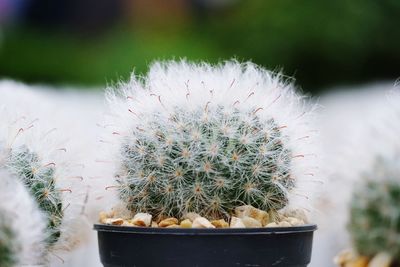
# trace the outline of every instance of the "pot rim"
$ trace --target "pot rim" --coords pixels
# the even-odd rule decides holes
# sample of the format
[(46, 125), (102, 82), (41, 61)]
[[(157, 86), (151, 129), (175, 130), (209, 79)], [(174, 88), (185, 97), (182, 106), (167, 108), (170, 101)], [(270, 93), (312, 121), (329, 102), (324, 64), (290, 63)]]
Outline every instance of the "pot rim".
[(262, 235), (281, 234), (285, 234), (307, 232), (312, 232), (318, 229), (316, 224), (308, 224), (300, 226), (282, 227), (273, 227), (251, 228), (166, 228), (144, 227), (120, 226), (101, 224), (94, 224), (93, 229), (99, 232), (109, 232), (126, 233), (130, 234), (133, 233), (141, 234), (184, 235), (253, 235)]

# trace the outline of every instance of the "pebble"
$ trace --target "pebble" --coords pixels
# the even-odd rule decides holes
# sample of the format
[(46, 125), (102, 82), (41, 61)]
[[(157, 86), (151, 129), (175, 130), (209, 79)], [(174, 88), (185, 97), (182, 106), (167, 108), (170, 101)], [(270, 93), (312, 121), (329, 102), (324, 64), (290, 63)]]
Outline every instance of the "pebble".
[(192, 226), (194, 228), (215, 228), (215, 227), (210, 221), (203, 217), (198, 217), (193, 221)]
[(276, 222), (272, 222), (268, 224), (264, 227), (279, 227), (279, 226)]
[(231, 217), (230, 228), (246, 228), (246, 227), (242, 221), (241, 218), (235, 217), (233, 216)]
[(108, 219), (107, 213), (102, 211), (102, 212), (99, 213), (99, 219), (100, 223), (105, 223), (106, 219)]
[(178, 219), (171, 217), (172, 218), (168, 218), (163, 220), (159, 222), (158, 226), (161, 227), (167, 227), (171, 225), (177, 225), (178, 223)]
[(263, 211), (254, 207), (250, 205), (243, 205), (245, 206), (240, 206), (235, 208), (235, 214), (238, 218), (249, 217), (255, 219), (260, 222), (263, 227), (269, 223), (269, 214), (265, 211)]
[(382, 252), (380, 253), (379, 253), (375, 256), (374, 256), (370, 262), (369, 261), (368, 267), (389, 267), (391, 264), (393, 260), (393, 259), (388, 253)]
[(166, 227), (164, 228), (181, 228), (181, 226), (177, 224), (171, 224), (173, 225), (169, 225)]
[(229, 224), (223, 219), (219, 219), (221, 220), (215, 220), (211, 221), (211, 225), (212, 224), (217, 228), (229, 228)]
[[(337, 266), (342, 267), (368, 267), (369, 258), (364, 256), (359, 256), (355, 254), (356, 253), (351, 250), (346, 250), (341, 252), (334, 258), (334, 262)], [(380, 265), (379, 265), (379, 267), (384, 267)]]
[(192, 222), (188, 219), (186, 219), (182, 221), (181, 222), (180, 224), (181, 228), (192, 228)]
[(186, 213), (183, 217), (183, 219), (188, 219), (193, 222), (196, 218), (201, 217), (199, 214), (192, 212), (188, 212), (190, 213)]
[(261, 222), (251, 217), (245, 216), (242, 218), (241, 219), (242, 223), (244, 224), (246, 228), (258, 228), (262, 227), (262, 226)]
[(110, 221), (106, 219), (112, 219), (115, 215), (115, 213), (114, 212), (110, 212), (108, 213), (103, 211), (99, 213), (99, 219), (100, 223), (108, 224), (107, 223), (107, 221)]
[[(244, 205), (235, 208), (235, 216), (232, 216), (229, 223), (223, 219), (219, 219), (210, 221), (196, 213), (192, 212), (186, 213), (183, 217), (181, 222), (176, 218), (172, 217), (161, 220), (159, 223), (152, 221), (152, 215), (145, 213), (138, 213), (131, 219), (122, 219), (126, 217), (118, 216), (115, 215), (118, 214), (115, 209), (108, 213), (103, 211), (99, 213), (99, 222), (105, 224), (138, 227), (155, 227), (178, 228), (248, 228), (271, 227), (286, 227), (304, 225), (306, 221), (305, 213), (300, 210), (285, 211), (282, 213), (275, 212), (277, 222), (270, 222), (271, 214), (256, 208), (250, 205)], [(383, 259), (378, 257), (377, 261)], [(376, 267), (374, 264), (372, 267)]]
[(137, 227), (137, 225), (135, 225), (128, 220), (124, 220), (123, 224), (122, 225), (122, 226), (133, 227)]
[(353, 251), (349, 250), (343, 250), (345, 251), (341, 251), (334, 259), (334, 263), (339, 266), (343, 266), (348, 262), (349, 262), (355, 259), (356, 256), (355, 255)]
[(298, 226), (303, 225), (305, 224), (303, 220), (293, 217), (287, 217), (286, 220), (289, 224), (290, 223), (291, 226)]
[(288, 227), (292, 226), (289, 222), (285, 221), (282, 221), (278, 223), (279, 227)]
[(306, 212), (305, 214), (304, 210), (298, 209), (294, 209), (292, 210), (285, 210), (283, 214), (286, 217), (293, 217), (303, 221), (304, 223), (302, 224), (306, 224), (309, 223), (307, 217)]
[(105, 224), (114, 225), (122, 225), (124, 222), (125, 221), (121, 218), (109, 218), (105, 219)]
[[(345, 266), (348, 267), (367, 267), (368, 265), (368, 260), (370, 260), (366, 257), (363, 257), (361, 256), (357, 258), (351, 262), (346, 264)], [(382, 266), (378, 265), (380, 266), (378, 267), (384, 267)]]
[(147, 213), (137, 213), (130, 222), (135, 225), (137, 226), (148, 227), (151, 225), (152, 221), (152, 215), (151, 215)]

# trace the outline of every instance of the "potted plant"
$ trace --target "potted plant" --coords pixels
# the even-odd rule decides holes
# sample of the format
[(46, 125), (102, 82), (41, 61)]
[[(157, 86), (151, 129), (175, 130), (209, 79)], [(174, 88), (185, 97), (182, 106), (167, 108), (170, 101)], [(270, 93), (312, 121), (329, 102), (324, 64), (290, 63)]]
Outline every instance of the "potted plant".
[(371, 172), (365, 175), (365, 179), (357, 186), (352, 198), (350, 205), (350, 217), (348, 227), (353, 244), (354, 249), (341, 252), (335, 259), (336, 265), (341, 266), (380, 267), (396, 267), (400, 266), (400, 243), (399, 239), (400, 233), (400, 170), (398, 166), (400, 158), (377, 157), (375, 167)]
[(110, 108), (109, 119), (104, 128), (108, 130), (102, 141), (113, 149), (108, 158), (115, 159), (115, 184), (109, 187), (116, 188), (124, 210), (101, 214), (101, 223), (93, 226), (97, 230), (101, 260), (104, 266), (306, 266), (310, 263), (313, 232), (317, 226), (308, 223), (302, 210), (306, 201), (314, 170), (313, 131), (310, 127), (314, 108), (294, 91), (292, 84), (284, 80), (282, 75), (269, 72), (251, 63), (242, 64), (231, 61), (214, 66), (204, 63), (194, 64), (181, 61), (152, 64), (148, 76), (141, 78), (133, 77), (131, 81), (108, 93)]
[[(75, 228), (78, 224), (81, 229), (83, 219), (81, 212), (84, 197), (78, 189), (80, 179), (74, 179), (70, 162), (66, 160), (67, 150), (62, 144), (56, 128), (49, 128), (41, 113), (37, 111), (42, 99), (29, 91), (19, 88), (10, 82), (8, 87), (2, 88), (2, 102), (0, 106), (0, 121), (3, 126), (0, 131), (0, 266), (42, 266), (53, 265), (53, 261), (62, 262), (61, 253), (70, 250), (78, 244), (81, 239), (76, 234), (80, 228)], [(35, 103), (35, 109), (30, 105), (30, 103)]]
[[(367, 127), (363, 128), (364, 139), (361, 144), (366, 150), (360, 156), (360, 148), (355, 156), (363, 162), (364, 168), (350, 178), (356, 181), (348, 206), (348, 218), (347, 226), (352, 248), (339, 253), (335, 258), (335, 262), (338, 266), (359, 267), (400, 267), (400, 164), (400, 145), (399, 141), (400, 127), (400, 92), (396, 89), (385, 94), (383, 101), (376, 100), (373, 115), (363, 121)], [(351, 184), (351, 179), (347, 180)]]

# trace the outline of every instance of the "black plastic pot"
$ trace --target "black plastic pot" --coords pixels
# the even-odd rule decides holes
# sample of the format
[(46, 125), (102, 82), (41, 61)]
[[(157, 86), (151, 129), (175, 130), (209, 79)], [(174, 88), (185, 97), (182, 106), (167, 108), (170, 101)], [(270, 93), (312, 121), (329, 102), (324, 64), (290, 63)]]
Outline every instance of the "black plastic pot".
[(93, 228), (98, 231), (98, 238), (101, 262), (106, 267), (114, 267), (118, 266), (131, 267), (218, 267), (244, 266), (249, 267), (255, 266), (284, 267), (305, 267), (310, 263), (313, 237), (313, 232), (317, 229), (317, 225), (308, 225), (296, 227), (292, 227), (241, 229), (237, 228), (213, 229), (152, 228), (113, 226), (96, 224)]

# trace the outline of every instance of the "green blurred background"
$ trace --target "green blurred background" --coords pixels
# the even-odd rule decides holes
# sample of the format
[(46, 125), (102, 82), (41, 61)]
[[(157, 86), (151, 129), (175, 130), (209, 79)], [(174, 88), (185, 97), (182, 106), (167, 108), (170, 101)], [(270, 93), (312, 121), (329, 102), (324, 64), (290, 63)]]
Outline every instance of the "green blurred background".
[(192, 60), (203, 60), (214, 62), (234, 57), (241, 61), (249, 60), (273, 70), (282, 70), (286, 75), (293, 76), (304, 91), (315, 94), (332, 86), (364, 83), (382, 80), (395, 80), (400, 73), (400, 0), (338, 0), (332, 1), (310, 0), (305, 1), (297, 0), (148, 0), (0, 0), (0, 77), (16, 79), (31, 83), (43, 83), (55, 85), (72, 85), (98, 87), (122, 79), (127, 79), (133, 69), (141, 73), (146, 71), (149, 63), (158, 59), (186, 58)]

